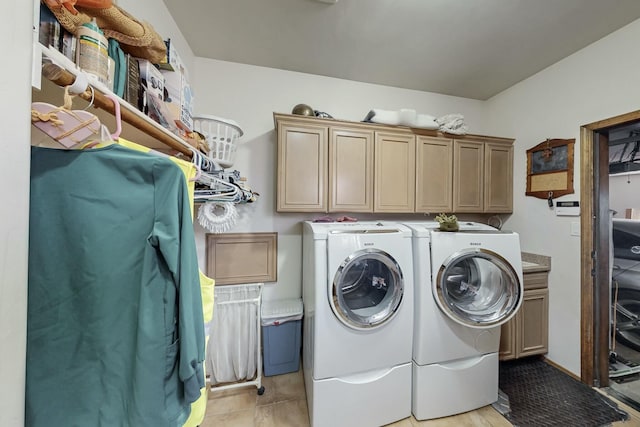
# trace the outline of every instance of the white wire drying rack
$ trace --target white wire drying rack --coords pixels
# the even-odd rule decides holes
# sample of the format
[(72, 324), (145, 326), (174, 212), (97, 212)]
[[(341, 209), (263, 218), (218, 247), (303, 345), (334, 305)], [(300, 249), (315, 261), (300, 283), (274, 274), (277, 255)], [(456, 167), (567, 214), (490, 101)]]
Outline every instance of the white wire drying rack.
[[(262, 294), (262, 285), (260, 282), (258, 292), (256, 297), (235, 300), (223, 301), (218, 302), (216, 298), (214, 302), (214, 311), (218, 305), (241, 304), (250, 304), (255, 307), (257, 336), (256, 349), (257, 354), (256, 357), (256, 374), (255, 379), (228, 384), (218, 385), (211, 385), (210, 390), (215, 392), (242, 387), (253, 386), (257, 386), (257, 394), (260, 395), (264, 394), (265, 389), (262, 385), (262, 359), (261, 344), (262, 340), (261, 335), (261, 323), (260, 318), (261, 314)], [(232, 286), (248, 286), (246, 285), (229, 285)]]

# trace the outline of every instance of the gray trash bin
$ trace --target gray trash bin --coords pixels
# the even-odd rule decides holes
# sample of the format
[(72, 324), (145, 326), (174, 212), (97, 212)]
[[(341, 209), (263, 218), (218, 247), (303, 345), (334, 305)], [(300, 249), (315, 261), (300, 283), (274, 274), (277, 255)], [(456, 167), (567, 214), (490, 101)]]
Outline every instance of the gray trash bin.
[(301, 321), (303, 313), (302, 299), (283, 299), (263, 302), (261, 314), (264, 372), (265, 377), (298, 371), (300, 362), (301, 340)]

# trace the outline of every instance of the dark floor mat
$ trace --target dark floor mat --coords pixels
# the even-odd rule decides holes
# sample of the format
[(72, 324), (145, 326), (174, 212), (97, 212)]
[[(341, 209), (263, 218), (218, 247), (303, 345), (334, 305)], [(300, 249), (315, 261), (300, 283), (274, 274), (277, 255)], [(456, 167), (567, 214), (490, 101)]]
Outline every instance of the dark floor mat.
[(586, 385), (537, 358), (530, 358), (500, 363), (499, 384), (501, 390), (508, 396), (511, 412), (504, 416), (514, 425), (520, 427), (553, 427), (557, 426), (568, 427), (601, 427), (616, 421), (627, 420), (628, 414), (619, 409), (615, 403)]

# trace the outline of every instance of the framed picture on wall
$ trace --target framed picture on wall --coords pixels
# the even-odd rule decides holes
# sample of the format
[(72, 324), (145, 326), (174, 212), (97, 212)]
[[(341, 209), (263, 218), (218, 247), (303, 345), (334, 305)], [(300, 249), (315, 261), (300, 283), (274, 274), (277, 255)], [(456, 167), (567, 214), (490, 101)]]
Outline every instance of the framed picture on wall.
[(544, 199), (556, 198), (563, 195), (574, 193), (573, 183), (574, 151), (575, 139), (547, 139), (546, 141), (539, 144), (526, 151), (527, 155), (527, 182), (526, 195)]

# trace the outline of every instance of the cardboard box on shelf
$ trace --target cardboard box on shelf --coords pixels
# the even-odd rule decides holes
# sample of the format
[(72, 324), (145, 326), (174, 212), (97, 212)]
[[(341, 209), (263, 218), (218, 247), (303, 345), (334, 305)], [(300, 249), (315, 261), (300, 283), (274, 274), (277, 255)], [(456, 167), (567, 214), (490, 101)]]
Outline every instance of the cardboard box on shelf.
[(178, 129), (173, 119), (172, 115), (166, 106), (167, 104), (154, 94), (149, 92), (144, 92), (143, 96), (144, 98), (145, 108), (144, 113), (163, 127), (173, 133), (178, 133)]
[(640, 218), (640, 208), (627, 208), (625, 212), (625, 218), (628, 219), (634, 219), (639, 220)]
[(138, 58), (139, 70), (140, 78), (142, 85), (146, 87), (146, 91), (156, 96), (161, 100), (165, 100), (165, 83), (163, 74), (152, 63), (147, 60)]
[(161, 70), (165, 80), (165, 94), (166, 92), (165, 102), (177, 126), (189, 133), (193, 128), (193, 94), (185, 72), (177, 71), (169, 71)]

